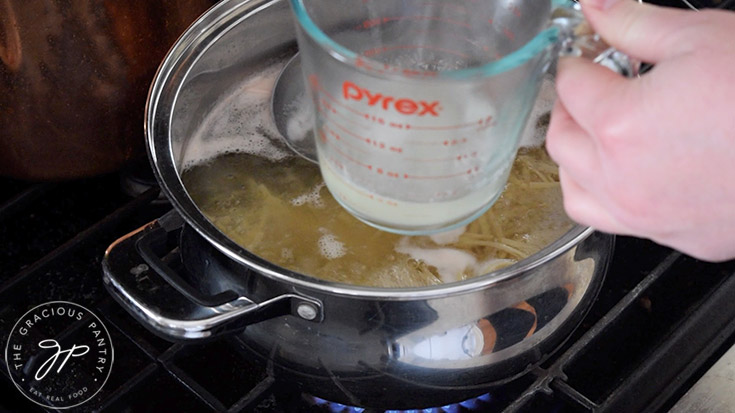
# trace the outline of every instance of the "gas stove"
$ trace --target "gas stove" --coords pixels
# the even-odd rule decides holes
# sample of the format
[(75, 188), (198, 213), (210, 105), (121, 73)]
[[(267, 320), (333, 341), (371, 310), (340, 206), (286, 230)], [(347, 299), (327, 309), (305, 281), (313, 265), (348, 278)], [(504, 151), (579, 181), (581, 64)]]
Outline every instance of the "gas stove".
[[(334, 403), (311, 396), (273, 378), (268, 366), (252, 358), (245, 343), (235, 334), (215, 341), (194, 344), (174, 343), (163, 340), (142, 327), (111, 298), (102, 285), (100, 263), (106, 247), (119, 237), (164, 214), (171, 207), (159, 202), (156, 188), (132, 197), (119, 190), (119, 177), (114, 175), (67, 183), (34, 185), (8, 180), (1, 181), (0, 233), (5, 240), (0, 271), (0, 336), (5, 346), (15, 322), (33, 307), (52, 300), (76, 303), (95, 313), (107, 328), (115, 356), (108, 380), (93, 398), (69, 411), (286, 412), (360, 412), (369, 410)], [(475, 399), (421, 410), (428, 412), (591, 412), (666, 411), (734, 344), (735, 335), (735, 262), (715, 264), (702, 262), (644, 240), (618, 236), (611, 266), (599, 296), (578, 329), (547, 361), (520, 378), (492, 389)], [(55, 411), (30, 402), (14, 387), (3, 359), (1, 408), (11, 411)]]
[[(164, 340), (143, 327), (115, 302), (103, 286), (101, 264), (106, 248), (118, 238), (167, 213), (172, 207), (161, 200), (156, 187), (142, 191), (144, 180), (130, 180), (116, 174), (64, 183), (33, 184), (0, 178), (0, 264), (0, 343), (6, 352), (0, 360), (0, 411), (23, 412), (59, 411), (72, 404), (73, 394), (43, 394), (36, 388), (35, 403), (20, 389), (24, 386), (9, 374), (17, 358), (22, 358), (23, 337), (12, 335), (23, 327), (42, 326), (44, 310), (76, 314), (89, 325), (105, 325), (93, 339), (85, 338), (89, 331), (77, 325), (47, 325), (44, 332), (64, 343), (86, 343), (90, 352), (101, 337), (114, 348), (114, 357), (106, 358), (99, 377), (93, 365), (68, 368), (64, 382), (51, 385), (58, 389), (79, 391), (82, 402), (64, 411), (147, 412), (378, 412), (321, 399), (275, 378), (271, 366), (253, 357), (247, 343), (236, 334), (198, 343), (175, 343)], [(413, 410), (424, 412), (674, 412), (693, 411), (695, 404), (687, 404), (703, 387), (728, 392), (715, 378), (735, 343), (735, 261), (716, 264), (702, 262), (646, 240), (617, 236), (612, 262), (601, 290), (588, 314), (563, 345), (541, 364), (516, 379), (489, 389), (484, 395), (447, 405)], [(735, 0), (706, 4), (689, 0), (692, 7), (708, 6), (733, 8)]]

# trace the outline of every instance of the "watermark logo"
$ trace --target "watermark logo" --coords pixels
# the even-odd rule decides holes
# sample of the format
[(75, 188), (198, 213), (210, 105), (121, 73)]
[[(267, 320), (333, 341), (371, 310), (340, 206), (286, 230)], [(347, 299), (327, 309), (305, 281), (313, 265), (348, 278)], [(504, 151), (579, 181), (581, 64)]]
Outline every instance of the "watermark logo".
[(77, 406), (91, 399), (101, 390), (109, 376), (114, 359), (113, 348), (109, 333), (99, 318), (89, 310), (77, 304), (63, 301), (52, 301), (35, 307), (23, 315), (16, 323), (10, 333), (5, 352), (5, 357), (11, 378), (18, 389), (30, 400), (42, 406), (57, 409), (64, 409)]

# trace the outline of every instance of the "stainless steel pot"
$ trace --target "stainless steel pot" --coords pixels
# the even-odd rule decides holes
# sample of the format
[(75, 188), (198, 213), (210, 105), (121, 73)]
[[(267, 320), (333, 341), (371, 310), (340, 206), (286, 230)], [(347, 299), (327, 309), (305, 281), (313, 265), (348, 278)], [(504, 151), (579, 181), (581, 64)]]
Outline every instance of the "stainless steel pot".
[[(613, 237), (578, 226), (540, 252), (511, 267), (466, 281), (439, 286), (407, 289), (368, 288), (327, 282), (290, 271), (252, 255), (225, 236), (205, 218), (189, 197), (179, 176), (192, 146), (199, 151), (232, 135), (210, 133), (206, 139), (193, 140), (199, 127), (223, 101), (230, 105), (233, 93), (247, 93), (236, 85), (246, 76), (268, 67), (283, 65), (295, 52), (295, 37), (288, 4), (282, 0), (224, 0), (200, 18), (174, 46), (160, 68), (150, 92), (146, 120), (149, 153), (161, 187), (175, 208), (171, 213), (110, 245), (104, 260), (104, 280), (112, 295), (132, 314), (152, 330), (171, 339), (209, 338), (223, 333), (238, 333), (253, 352), (267, 361), (274, 374), (319, 397), (346, 404), (378, 408), (403, 409), (442, 405), (475, 396), (534, 367), (556, 348), (579, 323), (601, 285), (613, 244)], [(244, 140), (256, 134), (278, 140), (250, 114), (230, 121), (238, 123)], [(179, 237), (179, 253), (187, 271), (173, 271), (179, 259), (166, 248), (170, 239)]]

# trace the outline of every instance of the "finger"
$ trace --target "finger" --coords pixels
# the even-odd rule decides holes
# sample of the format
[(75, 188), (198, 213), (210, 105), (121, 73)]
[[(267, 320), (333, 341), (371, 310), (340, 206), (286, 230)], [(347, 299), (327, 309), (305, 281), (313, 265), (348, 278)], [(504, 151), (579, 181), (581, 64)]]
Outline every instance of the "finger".
[(594, 136), (601, 132), (608, 134), (614, 134), (616, 128), (631, 126), (624, 123), (633, 120), (629, 113), (636, 113), (643, 100), (640, 83), (644, 79), (631, 79), (625, 78), (604, 67), (582, 58), (563, 58), (559, 60), (556, 78), (556, 86), (558, 98), (562, 103), (570, 115), (581, 128)]
[(546, 139), (546, 148), (552, 159), (572, 177), (578, 183), (587, 188), (594, 184), (593, 178), (599, 177), (600, 161), (596, 145), (592, 139), (570, 116), (561, 101), (557, 100), (552, 111), (550, 124)]
[(684, 29), (693, 25), (702, 18), (695, 11), (661, 7), (630, 0), (581, 0), (582, 8), (589, 22), (595, 30), (607, 43), (621, 51), (643, 61), (655, 63), (670, 57), (691, 51), (690, 31)]
[(632, 235), (628, 228), (621, 224), (608, 212), (603, 203), (594, 197), (591, 193), (587, 191), (578, 184), (568, 175), (564, 169), (560, 168), (559, 172), (560, 182), (562, 190), (565, 210), (570, 218), (579, 224), (589, 226), (603, 232), (612, 233), (623, 235)]

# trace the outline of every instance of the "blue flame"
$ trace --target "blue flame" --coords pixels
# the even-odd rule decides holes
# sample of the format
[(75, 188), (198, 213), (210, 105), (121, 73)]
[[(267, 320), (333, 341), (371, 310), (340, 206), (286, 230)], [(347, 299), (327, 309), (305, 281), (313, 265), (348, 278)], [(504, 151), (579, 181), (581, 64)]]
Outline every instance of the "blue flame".
[[(422, 409), (402, 410), (388, 410), (384, 413), (460, 413), (476, 411), (480, 411), (487, 404), (492, 402), (493, 397), (489, 394), (485, 394), (478, 397), (461, 402), (440, 407), (435, 407)], [(367, 410), (363, 408), (351, 406), (329, 401), (313, 396), (313, 399), (316, 405), (327, 409), (332, 413), (362, 413)]]
[(361, 413), (366, 410), (363, 408), (355, 407), (342, 404), (325, 400), (315, 396), (313, 398), (317, 405), (319, 406), (328, 408), (330, 412), (335, 413)]

